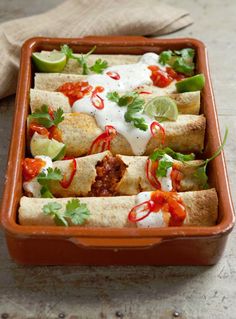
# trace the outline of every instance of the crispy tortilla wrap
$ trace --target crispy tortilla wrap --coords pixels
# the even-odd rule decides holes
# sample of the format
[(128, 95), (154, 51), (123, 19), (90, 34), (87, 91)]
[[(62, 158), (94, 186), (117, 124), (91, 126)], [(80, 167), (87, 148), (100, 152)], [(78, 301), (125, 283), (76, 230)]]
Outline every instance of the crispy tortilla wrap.
[[(120, 228), (127, 227), (135, 227), (136, 223), (130, 223), (127, 218), (130, 211), (137, 204), (136, 200), (136, 196), (121, 196), (119, 197), (110, 197), (80, 198), (80, 203), (86, 203), (90, 212), (90, 216), (86, 223), (82, 226), (91, 227), (116, 227)], [(211, 226), (215, 225), (217, 218), (217, 213), (218, 201), (215, 189), (210, 189), (201, 191), (180, 193), (179, 194), (186, 208), (187, 215), (185, 220), (183, 226)], [(19, 223), (22, 225), (37, 225), (55, 225), (54, 220), (43, 213), (43, 206), (51, 202), (56, 202), (61, 204), (64, 211), (67, 201), (72, 198), (48, 199), (22, 197), (20, 201), (19, 216)]]
[[(46, 90), (45, 88), (43, 89), (30, 89), (30, 105), (32, 114), (36, 109), (38, 109), (44, 104), (49, 105), (54, 110), (58, 109), (59, 107), (62, 108), (65, 113), (71, 112), (71, 107), (68, 99), (63, 93)], [(199, 114), (200, 106), (200, 91), (195, 92), (188, 92), (184, 93), (166, 94), (175, 101), (178, 108), (179, 113), (184, 114), (191, 114), (195, 115)], [(141, 96), (147, 102), (161, 94), (155, 92), (151, 94), (142, 94)]]
[[(161, 144), (162, 138), (161, 134), (155, 137), (151, 137), (146, 147), (145, 155), (149, 155), (157, 148), (161, 146), (165, 147), (169, 146), (176, 151), (188, 153), (193, 152), (199, 152), (203, 151), (206, 120), (203, 115), (180, 115), (176, 122), (163, 122), (163, 126), (165, 129), (165, 141), (164, 145)], [(66, 155), (68, 156), (79, 157), (87, 154), (93, 142), (103, 131), (98, 126), (94, 118), (90, 115), (82, 113), (64, 113), (64, 120), (58, 125), (62, 133), (62, 140), (66, 145)], [(111, 142), (111, 151), (113, 154), (134, 155), (130, 145), (123, 135), (118, 134)]]
[[(55, 197), (93, 196), (135, 195), (142, 191), (151, 191), (156, 189), (151, 186), (148, 180), (146, 172), (146, 162), (148, 158), (147, 156), (129, 156), (117, 155), (113, 157), (109, 151), (104, 152), (76, 159), (76, 172), (73, 178), (72, 182), (68, 188), (63, 188), (59, 182), (53, 181), (50, 185), (50, 190)], [(181, 173), (181, 180), (179, 185), (176, 185), (178, 191), (185, 191), (200, 190), (202, 187), (201, 182), (195, 176), (197, 165), (204, 161), (199, 160), (197, 161), (191, 161), (186, 164), (178, 161), (174, 161), (174, 167)], [(72, 160), (65, 160), (53, 162), (53, 168), (59, 168), (63, 176), (65, 176), (68, 181), (71, 170), (70, 165)]]

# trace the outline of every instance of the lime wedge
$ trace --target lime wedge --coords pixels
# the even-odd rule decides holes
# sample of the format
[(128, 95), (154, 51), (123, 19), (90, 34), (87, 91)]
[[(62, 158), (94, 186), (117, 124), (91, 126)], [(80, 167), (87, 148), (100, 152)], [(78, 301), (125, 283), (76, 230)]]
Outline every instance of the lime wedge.
[(178, 109), (176, 104), (172, 98), (165, 96), (159, 96), (152, 99), (145, 105), (144, 109), (145, 115), (146, 113), (149, 117), (153, 117), (158, 120), (169, 120), (176, 121), (178, 116)]
[(55, 72), (61, 72), (64, 68), (66, 64), (67, 60), (66, 56), (64, 53), (54, 50), (50, 52), (36, 52), (32, 54), (32, 58), (37, 69), (42, 72), (46, 72), (50, 73)]
[(61, 143), (54, 139), (48, 139), (47, 137), (43, 137), (37, 133), (34, 133), (30, 143), (30, 149), (33, 156), (42, 155), (48, 156), (53, 160), (58, 160), (64, 157), (65, 153), (65, 144)]
[(199, 74), (192, 77), (187, 78), (178, 82), (176, 82), (176, 88), (178, 93), (188, 92), (199, 91), (204, 87), (205, 82), (205, 78), (203, 74)]

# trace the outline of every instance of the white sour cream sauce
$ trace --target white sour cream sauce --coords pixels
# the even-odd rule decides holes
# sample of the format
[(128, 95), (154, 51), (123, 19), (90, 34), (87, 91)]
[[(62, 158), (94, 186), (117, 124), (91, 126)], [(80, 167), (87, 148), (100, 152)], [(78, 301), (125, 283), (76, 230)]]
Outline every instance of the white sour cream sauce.
[[(139, 62), (135, 64), (119, 65), (110, 67), (104, 70), (103, 74), (97, 74), (89, 75), (87, 78), (88, 83), (94, 87), (100, 86), (104, 87), (104, 91), (98, 94), (104, 101), (104, 108), (100, 110), (94, 107), (91, 101), (91, 94), (86, 96), (79, 100), (75, 101), (72, 108), (72, 112), (79, 112), (89, 114), (94, 116), (99, 127), (104, 130), (106, 125), (110, 125), (114, 126), (118, 133), (124, 136), (130, 144), (134, 154), (137, 155), (141, 155), (145, 152), (146, 146), (151, 136), (150, 128), (148, 128), (145, 132), (137, 128), (133, 127), (132, 123), (127, 123), (124, 118), (124, 115), (127, 109), (126, 107), (120, 107), (115, 103), (106, 98), (108, 92), (112, 92), (115, 91), (119, 93), (131, 91), (142, 85), (151, 85), (152, 81), (150, 78), (151, 72), (148, 68), (149, 65), (157, 65), (161, 68), (166, 69), (158, 63), (159, 57), (156, 53), (146, 53), (141, 58)], [(135, 116), (143, 117), (148, 125), (149, 127), (154, 120), (144, 114), (138, 113)], [(121, 76), (119, 80), (113, 79), (105, 73), (109, 71), (116, 72)], [(168, 91), (168, 88), (165, 88), (164, 90)]]
[[(144, 219), (137, 222), (136, 223), (137, 227), (140, 228), (145, 228), (162, 227), (166, 227), (167, 225), (164, 220), (163, 217), (163, 213), (161, 210), (158, 212), (152, 212), (145, 218)], [(137, 205), (146, 201), (150, 200), (151, 196), (151, 192), (142, 192), (137, 195), (135, 200), (136, 204)], [(138, 212), (137, 215), (138, 219), (139, 218), (146, 214), (146, 212)]]
[[(36, 197), (41, 197), (41, 195), (40, 191), (42, 187), (38, 182), (37, 180), (37, 176), (31, 180), (23, 183), (23, 188), (27, 193), (31, 193), (33, 197), (38, 198)], [(43, 172), (47, 174), (47, 170), (48, 168), (52, 168), (52, 161), (50, 157), (41, 155), (43, 156), (35, 156), (35, 158), (39, 158), (43, 160), (45, 162), (45, 166), (41, 168), (40, 173)]]
[[(164, 191), (171, 191), (172, 189), (172, 181), (171, 177), (172, 167), (170, 167), (167, 169), (167, 173), (165, 177), (158, 177), (158, 181), (160, 182), (161, 186), (161, 190)], [(166, 154), (164, 156), (159, 162), (166, 160), (173, 162), (173, 158)]]

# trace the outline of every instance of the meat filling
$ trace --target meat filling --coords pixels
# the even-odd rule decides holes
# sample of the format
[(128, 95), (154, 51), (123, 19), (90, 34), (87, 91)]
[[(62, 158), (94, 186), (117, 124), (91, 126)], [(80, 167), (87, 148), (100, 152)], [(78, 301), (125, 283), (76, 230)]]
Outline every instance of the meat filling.
[(92, 186), (90, 191), (89, 196), (112, 196), (116, 195), (116, 191), (117, 185), (121, 179), (125, 172), (126, 168), (127, 167), (119, 157), (106, 156), (103, 160), (98, 162), (96, 166), (96, 170), (97, 174), (96, 179)]

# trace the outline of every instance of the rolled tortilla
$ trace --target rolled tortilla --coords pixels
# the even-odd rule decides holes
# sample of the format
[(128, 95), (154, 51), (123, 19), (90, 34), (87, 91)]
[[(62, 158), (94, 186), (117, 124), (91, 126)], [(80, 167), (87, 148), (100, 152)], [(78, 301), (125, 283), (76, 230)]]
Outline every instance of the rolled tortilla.
[[(112, 197), (106, 198), (102, 197), (88, 198), (80, 198), (80, 203), (86, 203), (91, 215), (83, 226), (90, 227), (113, 227), (117, 228), (130, 227), (136, 227), (136, 223), (130, 223), (127, 218), (130, 210), (137, 204), (136, 200), (136, 196), (124, 196), (119, 197)], [(186, 208), (187, 215), (183, 226), (212, 226), (216, 224), (217, 218), (217, 213), (218, 201), (215, 189), (211, 189), (202, 191), (179, 193)], [(19, 216), (19, 223), (26, 226), (33, 225), (37, 226), (46, 225), (51, 226), (55, 224), (53, 219), (43, 213), (43, 206), (51, 202), (56, 202), (61, 204), (64, 211), (67, 201), (72, 198), (48, 199), (22, 197), (20, 201)]]
[[(161, 145), (162, 136), (161, 134), (155, 137), (151, 137), (146, 147), (145, 155), (149, 155), (157, 148), (161, 146), (164, 147), (170, 146), (175, 151), (190, 153), (191, 152), (200, 152), (203, 150), (204, 142), (204, 137), (206, 122), (204, 115), (180, 115), (176, 122), (163, 122), (162, 124), (165, 129), (165, 144)], [(62, 140), (66, 145), (66, 155), (68, 156), (79, 157), (87, 154), (93, 142), (103, 131), (98, 126), (94, 118), (90, 115), (82, 113), (68, 113), (64, 114), (64, 121), (58, 125), (62, 133)], [(114, 154), (131, 155), (135, 155), (132, 150), (130, 145), (123, 135), (118, 134), (111, 142), (111, 152)]]
[(40, 90), (51, 91), (55, 91), (63, 84), (67, 82), (73, 82), (86, 81), (87, 76), (85, 75), (75, 74), (55, 73), (35, 73), (34, 82), (34, 89)]
[[(97, 166), (99, 163), (99, 170), (101, 167), (101, 163), (103, 163), (102, 167), (106, 167), (110, 178), (112, 179), (112, 183), (106, 186), (103, 182), (103, 189), (109, 188), (107, 192), (109, 196), (120, 195), (135, 195), (142, 191), (150, 191), (155, 190), (148, 181), (146, 174), (146, 162), (148, 158), (147, 156), (128, 156), (118, 155), (113, 159), (111, 152), (107, 151), (105, 152), (96, 154), (76, 159), (76, 172), (73, 178), (72, 182), (68, 188), (63, 188), (59, 182), (53, 181), (50, 185), (50, 190), (55, 197), (94, 196), (99, 194), (94, 193), (94, 187), (97, 176)], [(178, 191), (187, 191), (200, 190), (202, 186), (199, 180), (194, 175), (197, 166), (193, 166), (201, 163), (204, 161), (199, 160), (197, 161), (191, 161), (186, 164), (178, 161), (174, 161), (174, 164), (182, 176)], [(65, 176), (69, 179), (71, 168), (70, 169), (71, 160), (53, 161), (53, 168), (59, 168), (63, 176)], [(115, 174), (119, 170), (120, 179), (116, 179)], [(112, 166), (113, 161), (116, 160), (116, 165)], [(100, 183), (105, 180), (101, 179), (96, 183)], [(109, 162), (109, 158), (111, 158), (111, 162)]]
[[(110, 54), (90, 54), (86, 59), (87, 63), (89, 67), (93, 65), (97, 59), (101, 59), (107, 61), (109, 67), (111, 66), (125, 64), (131, 64), (136, 63), (140, 60), (141, 56), (142, 55), (136, 55)], [(77, 74), (82, 74), (82, 69), (80, 65), (77, 61), (73, 59), (69, 59), (65, 67), (62, 72), (64, 73)], [(76, 54), (75, 52), (74, 56), (79, 56), (80, 58), (81, 54)], [(47, 51), (42, 51), (45, 52), (49, 52)]]
[[(31, 113), (35, 112), (35, 110), (39, 108), (44, 104), (49, 105), (54, 110), (58, 109), (59, 107), (62, 108), (65, 113), (71, 112), (71, 107), (68, 99), (63, 93), (46, 90), (45, 88), (43, 89), (30, 89), (30, 101)], [(179, 113), (184, 114), (189, 114), (198, 115), (200, 108), (200, 91), (195, 92), (191, 92), (171, 94), (166, 95), (174, 100), (178, 108)], [(151, 94), (141, 94), (141, 96), (147, 102), (156, 97), (161, 95), (155, 92)], [(48, 75), (43, 73), (42, 73), (42, 75)]]

